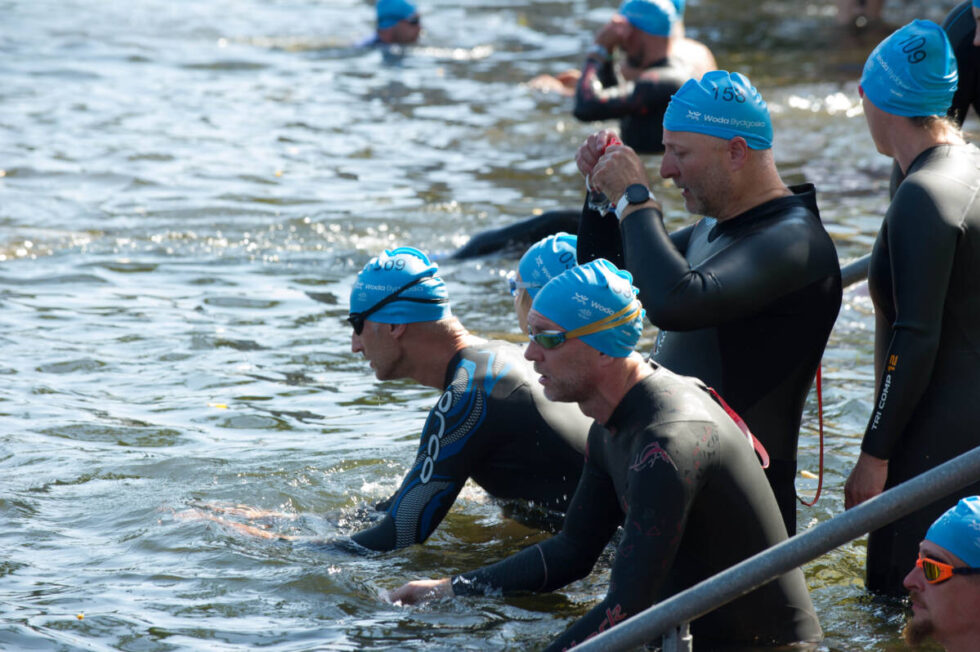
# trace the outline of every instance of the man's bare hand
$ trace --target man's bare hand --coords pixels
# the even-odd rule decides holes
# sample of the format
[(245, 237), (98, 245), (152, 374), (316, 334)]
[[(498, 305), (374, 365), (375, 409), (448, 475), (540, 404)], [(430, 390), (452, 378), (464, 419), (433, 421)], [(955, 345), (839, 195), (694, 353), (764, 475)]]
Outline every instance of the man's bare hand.
[(590, 182), (593, 189), (601, 191), (615, 205), (628, 187), (633, 184), (639, 184), (649, 187), (649, 182), (645, 168), (640, 158), (632, 148), (622, 145), (608, 147), (591, 171)]
[(887, 479), (888, 469), (888, 461), (861, 452), (858, 459), (845, 484), (845, 509), (850, 509), (882, 493)]
[(447, 597), (453, 597), (454, 595), (449, 577), (437, 580), (420, 580), (409, 582), (400, 587), (389, 592), (387, 597), (389, 601), (406, 605), (415, 604)]
[(607, 148), (613, 144), (622, 144), (618, 136), (613, 130), (602, 130), (589, 136), (576, 153), (576, 163), (581, 174), (585, 177), (589, 176)]

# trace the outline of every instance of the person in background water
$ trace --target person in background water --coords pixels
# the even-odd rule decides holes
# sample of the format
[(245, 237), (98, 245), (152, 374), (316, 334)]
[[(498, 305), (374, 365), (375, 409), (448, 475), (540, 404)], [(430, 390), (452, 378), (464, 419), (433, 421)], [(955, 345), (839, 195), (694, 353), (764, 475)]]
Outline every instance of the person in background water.
[(577, 153), (578, 168), (617, 208), (605, 215), (586, 204), (578, 233), (579, 263), (600, 257), (624, 264), (634, 276), (650, 320), (660, 331), (653, 359), (676, 373), (699, 378), (719, 392), (763, 443), (771, 458), (766, 472), (781, 509), (788, 533), (795, 534), (797, 442), (805, 402), (841, 304), (842, 291), (839, 263), (834, 244), (821, 223), (813, 185), (787, 187), (780, 178), (772, 152), (773, 131), (766, 103), (745, 76), (718, 70), (686, 83), (673, 97), (665, 115), (663, 137), (666, 150), (659, 173), (680, 187), (688, 211), (706, 217), (673, 233), (666, 232), (661, 205), (653, 198), (642, 162), (631, 148), (612, 145), (610, 131), (591, 135)]
[[(455, 595), (480, 595), (496, 591), (553, 591), (587, 575), (619, 526), (623, 526), (604, 599), (585, 614), (546, 649), (564, 650), (787, 538), (779, 511), (750, 441), (703, 384), (644, 361), (634, 350), (642, 330), (642, 309), (628, 274), (602, 259), (564, 271), (538, 292), (528, 316), (530, 341), (524, 355), (534, 362), (546, 395), (550, 400), (576, 402), (595, 422), (589, 434), (585, 468), (559, 534), (495, 564), (450, 578), (411, 582), (389, 593), (389, 599), (405, 604)], [(711, 650), (730, 644), (776, 645), (819, 640), (822, 634), (799, 567), (692, 622), (694, 644)]]
[(407, 0), (378, 0), (376, 8), (377, 20), (377, 26), (375, 34), (358, 44), (359, 47), (368, 47), (388, 45), (408, 45), (416, 43), (421, 33), (421, 16), (415, 5)]
[(408, 378), (443, 392), (425, 421), (416, 457), (397, 492), (376, 507), (386, 514), (379, 523), (352, 536), (356, 543), (373, 550), (390, 550), (424, 542), (448, 512), (467, 479), (472, 478), (494, 498), (528, 500), (554, 510), (564, 511), (579, 479), (589, 421), (576, 407), (547, 401), (519, 347), (509, 343), (482, 339), (470, 334), (450, 311), (447, 289), (435, 266), (420, 250), (402, 246), (375, 257), (359, 273), (350, 295), (351, 350), (366, 357), (378, 380)]
[(515, 308), (522, 333), (527, 333), (527, 316), (534, 298), (545, 284), (551, 279), (576, 265), (576, 252), (577, 236), (561, 232), (551, 236), (548, 236), (531, 246), (522, 257), (516, 271), (508, 276), (509, 288), (515, 304)]
[[(876, 387), (873, 408), (862, 442), (861, 453), (845, 485), (845, 506), (850, 508), (980, 444), (980, 402), (975, 398), (980, 382), (980, 239), (980, 150), (965, 143), (955, 123), (945, 116), (957, 86), (956, 60), (945, 32), (934, 22), (917, 20), (901, 28), (878, 45), (867, 60), (859, 86), (868, 127), (878, 152), (895, 159), (906, 176), (889, 207), (871, 253), (868, 287), (876, 311), (875, 356)], [(932, 522), (962, 496), (980, 493), (980, 481), (869, 534), (867, 549), (867, 589), (895, 596), (903, 596), (902, 578), (916, 558), (918, 545)]]
[[(663, 149), (661, 134), (663, 115), (671, 96), (691, 77), (697, 77), (717, 67), (714, 58), (707, 46), (683, 36), (683, 27), (678, 25), (684, 9), (683, 2), (672, 3), (668, 0), (625, 0), (614, 17), (598, 31), (581, 70), (563, 73), (552, 83), (546, 75), (535, 79), (529, 83), (538, 88), (574, 87), (574, 116), (583, 121), (618, 119), (623, 141), (641, 153), (661, 153)], [(614, 54), (618, 52), (622, 55), (617, 67)]]
[(928, 637), (943, 645), (947, 652), (976, 652), (980, 647), (980, 496), (971, 496), (962, 499), (931, 525), (919, 547), (918, 560), (904, 580), (904, 586), (908, 590), (913, 613), (904, 630), (905, 641), (915, 648)]

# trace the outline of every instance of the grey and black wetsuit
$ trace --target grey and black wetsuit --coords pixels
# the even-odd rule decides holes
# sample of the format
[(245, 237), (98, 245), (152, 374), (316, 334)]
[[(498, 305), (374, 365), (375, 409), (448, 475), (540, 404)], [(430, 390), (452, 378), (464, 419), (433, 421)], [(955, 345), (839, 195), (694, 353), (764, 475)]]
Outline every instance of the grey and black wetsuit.
[[(623, 526), (605, 598), (551, 644), (548, 650), (561, 650), (585, 639), (692, 585), (787, 538), (780, 513), (753, 449), (743, 434), (699, 382), (677, 376), (661, 366), (627, 393), (605, 426), (594, 425), (589, 435), (585, 469), (559, 534), (495, 564), (454, 577), (451, 585), (458, 596), (493, 591), (552, 591), (588, 574), (618, 526)], [(747, 643), (765, 645), (820, 640), (821, 632), (801, 570), (797, 568), (768, 584), (692, 622), (695, 649), (717, 649), (723, 644)]]
[(643, 72), (643, 76), (634, 82), (626, 82), (618, 78), (612, 60), (601, 62), (593, 58), (587, 58), (578, 82), (575, 95), (574, 116), (582, 121), (619, 119), (622, 141), (639, 153), (661, 153), (665, 150), (662, 143), (663, 117), (671, 97), (692, 75), (690, 67), (675, 57), (668, 57), (653, 64)]
[[(890, 488), (980, 444), (980, 402), (976, 399), (980, 380), (980, 199), (980, 151), (972, 145), (944, 145), (927, 149), (913, 161), (888, 210), (873, 249), (869, 274), (869, 288), (876, 314), (875, 354), (877, 387), (873, 411), (863, 439), (862, 451), (889, 461), (886, 488)], [(932, 522), (962, 497), (980, 493), (980, 481), (870, 534), (867, 551), (867, 586), (872, 591), (905, 596), (902, 580), (917, 559), (918, 546)]]
[(447, 513), (469, 477), (496, 498), (523, 499), (556, 510), (564, 511), (577, 485), (583, 462), (582, 453), (590, 422), (575, 405), (547, 401), (530, 363), (523, 358), (521, 347), (503, 342), (488, 342), (483, 345), (465, 348), (457, 353), (448, 366), (444, 392), (431, 411), (423, 429), (417, 457), (397, 492), (380, 506), (388, 512), (378, 524), (352, 536), (358, 544), (374, 550), (390, 550), (425, 541)]
[(637, 210), (618, 224), (615, 216), (601, 216), (587, 207), (583, 210), (578, 239), (579, 263), (603, 256), (631, 272), (650, 321), (661, 330), (652, 359), (677, 373), (699, 378), (723, 396), (768, 450), (771, 460), (767, 473), (790, 534), (795, 533), (795, 481), (798, 435), (805, 401), (841, 304), (842, 291), (839, 264), (834, 244), (820, 222), (813, 185), (792, 187), (793, 195), (774, 199), (722, 222), (708, 217), (668, 235), (660, 212), (654, 209)]

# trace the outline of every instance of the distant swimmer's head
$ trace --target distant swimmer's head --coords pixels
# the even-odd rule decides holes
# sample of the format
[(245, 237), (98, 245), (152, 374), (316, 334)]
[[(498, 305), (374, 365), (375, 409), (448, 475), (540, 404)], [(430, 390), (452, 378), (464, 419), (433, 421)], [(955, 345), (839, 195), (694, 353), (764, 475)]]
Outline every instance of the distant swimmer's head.
[(673, 95), (665, 114), (663, 124), (665, 130), (676, 132), (693, 132), (728, 140), (737, 137), (743, 137), (749, 148), (756, 150), (770, 149), (772, 145), (773, 129), (767, 105), (761, 95), (746, 77), (740, 73), (717, 70), (706, 73), (700, 80), (690, 79)]
[(534, 299), (545, 284), (553, 278), (576, 265), (576, 257), (577, 237), (564, 232), (560, 232), (553, 235), (549, 235), (531, 246), (525, 253), (519, 262), (518, 269), (523, 285), (520, 286)]
[(420, 14), (416, 6), (407, 0), (377, 0), (377, 24), (378, 36), (381, 41), (388, 43), (406, 44), (415, 42), (419, 37), (421, 30), (421, 19)]
[(676, 7), (677, 3), (671, 0), (625, 0), (620, 6), (618, 12), (635, 28), (654, 36), (668, 36), (679, 15)]
[(574, 337), (609, 357), (625, 358), (633, 352), (642, 333), (644, 311), (636, 296), (638, 291), (632, 284), (632, 275), (604, 259), (597, 259), (585, 264), (570, 268), (548, 282), (535, 297), (531, 310), (560, 327), (560, 331), (532, 329), (531, 338), (537, 345), (545, 349), (555, 349)]
[(509, 288), (515, 302), (515, 307), (522, 332), (527, 330), (527, 317), (532, 301), (547, 282), (577, 264), (576, 256), (577, 236), (562, 232), (544, 238), (531, 246), (520, 260), (517, 271), (508, 275)]
[(915, 20), (896, 31), (879, 44), (868, 57), (863, 70), (860, 88), (869, 101), (880, 110), (899, 116), (918, 117), (945, 115), (951, 104), (958, 82), (957, 61), (945, 31), (936, 23), (926, 20)]
[(451, 316), (447, 289), (444, 282), (438, 275), (438, 265), (430, 261), (424, 253), (412, 247), (400, 247), (392, 250), (387, 250), (367, 263), (358, 275), (350, 293), (350, 315), (348, 319), (357, 335), (361, 334), (366, 320), (387, 324), (402, 324), (440, 320)]

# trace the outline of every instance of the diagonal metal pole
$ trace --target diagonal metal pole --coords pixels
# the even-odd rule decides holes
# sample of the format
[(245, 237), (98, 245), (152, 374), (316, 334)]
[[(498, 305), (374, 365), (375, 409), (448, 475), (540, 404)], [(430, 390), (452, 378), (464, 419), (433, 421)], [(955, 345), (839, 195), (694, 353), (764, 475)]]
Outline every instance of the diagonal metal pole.
[(687, 623), (747, 593), (790, 570), (858, 537), (906, 515), (915, 510), (980, 480), (980, 446), (897, 486), (862, 504), (766, 550), (694, 586), (659, 603), (576, 647), (576, 651), (591, 652), (629, 649), (656, 639), (681, 623)]

